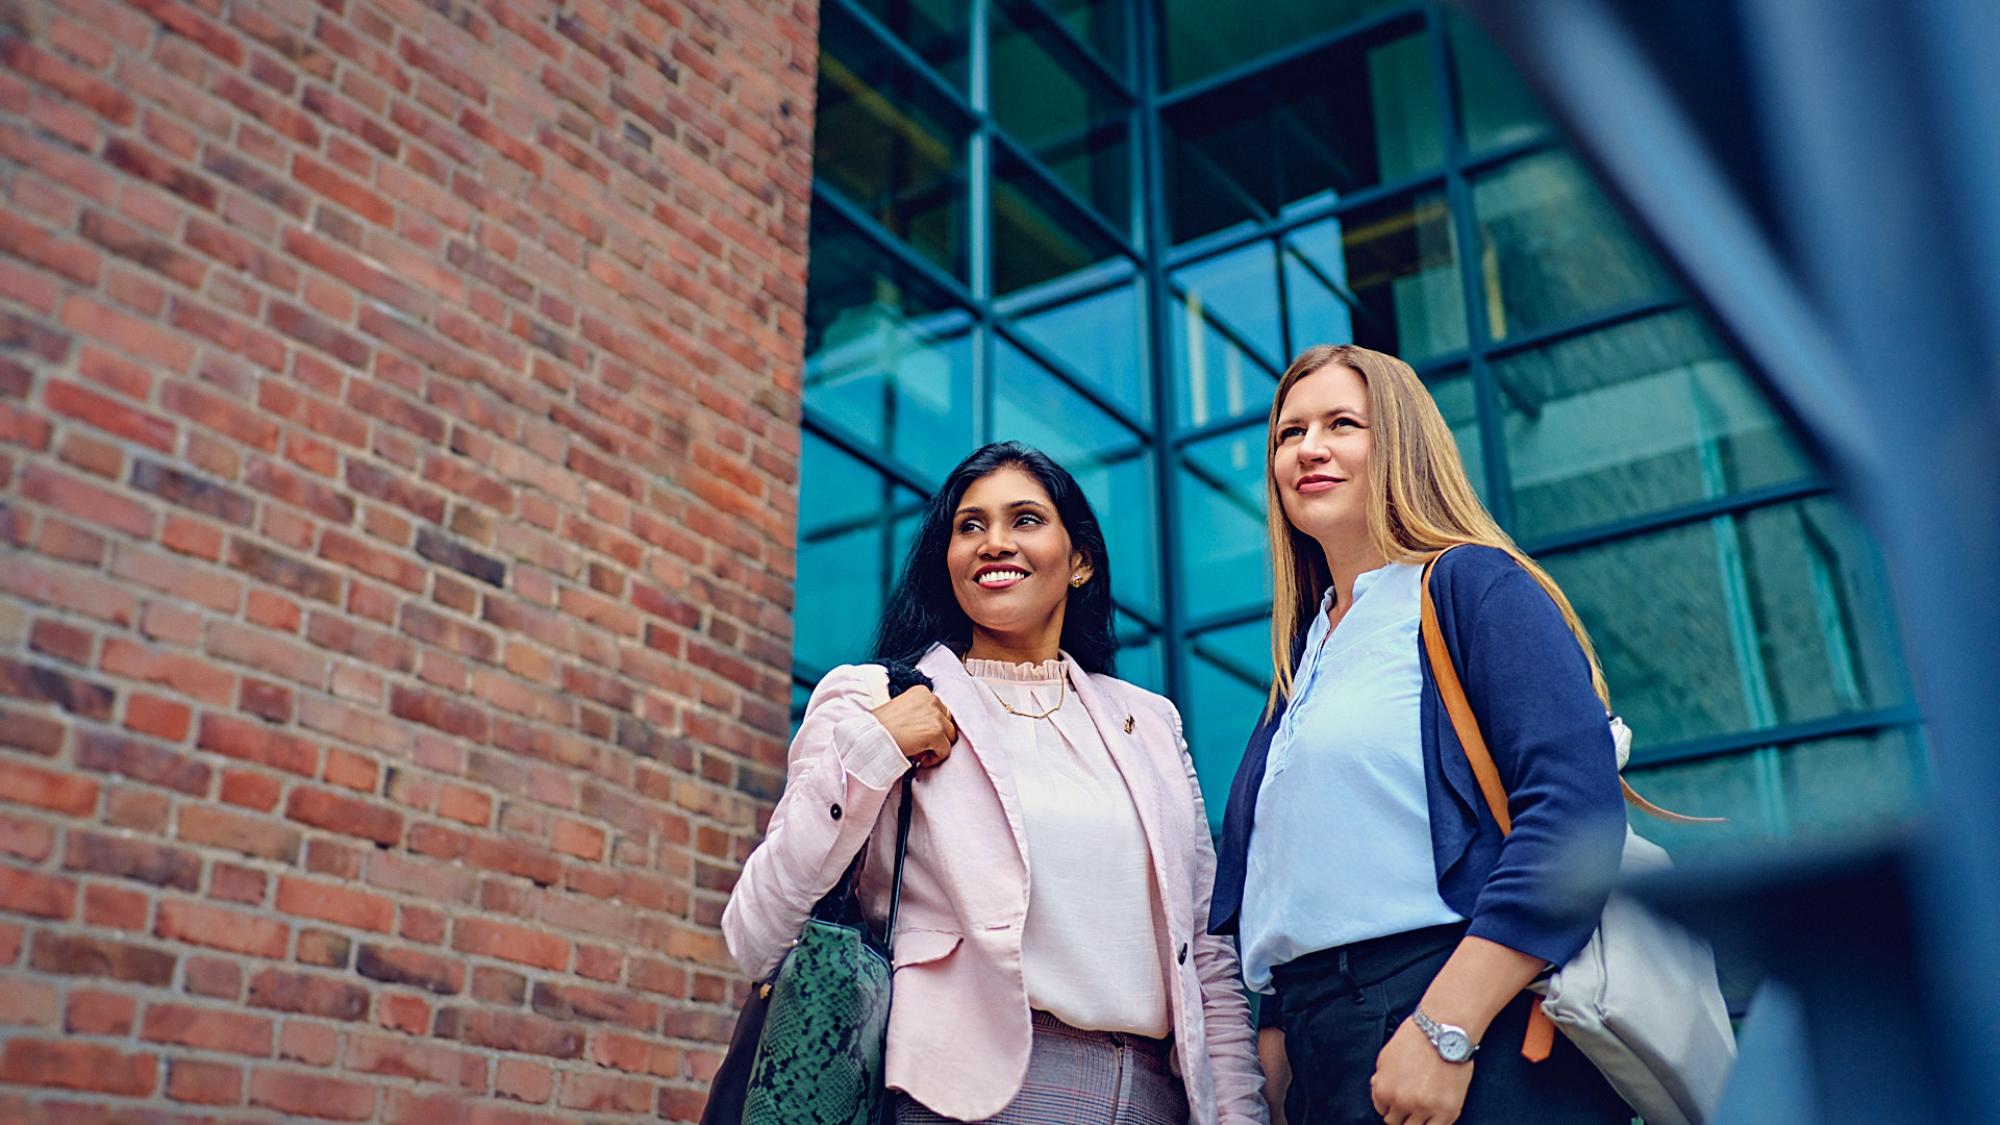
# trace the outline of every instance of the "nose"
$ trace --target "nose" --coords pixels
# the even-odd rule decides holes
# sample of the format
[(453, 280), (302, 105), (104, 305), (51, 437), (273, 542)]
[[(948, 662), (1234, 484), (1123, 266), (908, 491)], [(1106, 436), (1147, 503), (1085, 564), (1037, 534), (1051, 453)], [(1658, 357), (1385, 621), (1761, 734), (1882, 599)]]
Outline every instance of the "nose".
[(1308, 428), (1300, 440), (1298, 457), (1303, 461), (1318, 463), (1327, 460), (1330, 456), (1330, 452), (1325, 442), (1326, 433), (1319, 426), (1315, 425)]
[(1004, 557), (1014, 552), (1011, 539), (1011, 529), (1003, 522), (990, 527), (980, 541), (977, 554), (982, 558)]

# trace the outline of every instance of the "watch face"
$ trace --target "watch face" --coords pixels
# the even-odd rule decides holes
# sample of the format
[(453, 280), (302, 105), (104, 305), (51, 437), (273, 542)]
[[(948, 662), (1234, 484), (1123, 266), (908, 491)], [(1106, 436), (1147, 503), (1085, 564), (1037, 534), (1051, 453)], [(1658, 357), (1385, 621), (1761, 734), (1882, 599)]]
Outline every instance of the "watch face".
[(1437, 1041), (1437, 1046), (1442, 1057), (1447, 1061), (1456, 1063), (1468, 1060), (1472, 1054), (1472, 1046), (1468, 1036), (1462, 1031), (1455, 1029), (1442, 1031)]

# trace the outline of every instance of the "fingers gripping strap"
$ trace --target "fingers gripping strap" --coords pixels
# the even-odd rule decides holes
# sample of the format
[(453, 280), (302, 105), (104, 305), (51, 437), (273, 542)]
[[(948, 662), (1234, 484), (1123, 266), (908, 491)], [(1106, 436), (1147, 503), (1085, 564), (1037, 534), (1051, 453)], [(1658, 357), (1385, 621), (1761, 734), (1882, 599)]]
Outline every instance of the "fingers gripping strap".
[[(1506, 791), (1479, 728), (1442, 635), (1430, 589), (1430, 574), (1442, 552), (1426, 565), (1422, 586), (1421, 631), (1426, 652), (1440, 695), (1488, 807), (1503, 835), (1511, 833), (1512, 824)], [(1521, 1048), (1521, 1056), (1531, 1063), (1545, 1060), (1552, 1050), (1555, 1028), (1536, 997)]]

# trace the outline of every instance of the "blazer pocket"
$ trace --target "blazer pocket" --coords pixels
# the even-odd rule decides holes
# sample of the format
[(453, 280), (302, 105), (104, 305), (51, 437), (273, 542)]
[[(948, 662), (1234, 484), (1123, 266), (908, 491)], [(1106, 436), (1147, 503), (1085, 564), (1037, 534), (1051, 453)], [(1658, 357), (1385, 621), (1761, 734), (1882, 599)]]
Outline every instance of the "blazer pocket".
[(940, 961), (954, 951), (962, 941), (962, 934), (947, 930), (911, 928), (903, 930), (894, 937), (893, 968), (900, 969), (908, 966)]

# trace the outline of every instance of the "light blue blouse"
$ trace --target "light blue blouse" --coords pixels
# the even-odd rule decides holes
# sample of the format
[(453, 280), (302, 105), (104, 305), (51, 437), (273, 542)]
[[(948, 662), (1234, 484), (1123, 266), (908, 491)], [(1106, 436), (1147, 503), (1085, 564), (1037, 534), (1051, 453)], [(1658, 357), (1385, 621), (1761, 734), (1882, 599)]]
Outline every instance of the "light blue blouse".
[(1333, 591), (1323, 599), (1295, 673), (1293, 699), (1274, 738), (1259, 794), (1247, 861), (1239, 940), (1246, 983), (1268, 993), (1272, 968), (1308, 953), (1461, 919), (1440, 897), (1432, 851), (1421, 743), (1419, 627), (1422, 567), (1414, 564), (1390, 564), (1356, 577), (1353, 605), (1329, 635), (1327, 615)]

